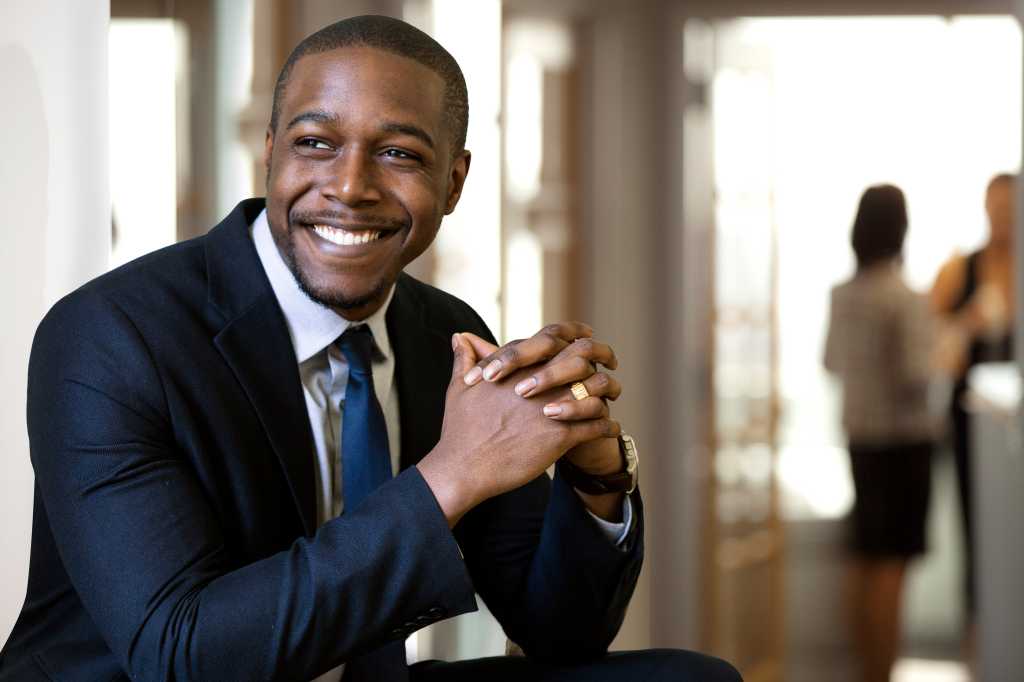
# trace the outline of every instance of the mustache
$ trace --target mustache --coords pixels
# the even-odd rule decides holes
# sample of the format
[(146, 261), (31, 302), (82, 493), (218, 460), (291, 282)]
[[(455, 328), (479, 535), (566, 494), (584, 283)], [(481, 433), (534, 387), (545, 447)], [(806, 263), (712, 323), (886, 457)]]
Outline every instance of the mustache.
[(326, 224), (353, 225), (364, 227), (372, 227), (387, 230), (397, 230), (407, 227), (408, 221), (373, 215), (365, 215), (337, 212), (311, 212), (296, 210), (289, 213), (289, 219), (290, 223), (313, 224), (321, 223)]

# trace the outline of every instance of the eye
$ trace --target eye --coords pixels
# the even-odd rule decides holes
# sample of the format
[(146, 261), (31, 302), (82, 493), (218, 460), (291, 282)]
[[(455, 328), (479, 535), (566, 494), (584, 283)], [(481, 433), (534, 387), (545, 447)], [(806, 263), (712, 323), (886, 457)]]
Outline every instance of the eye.
[(315, 138), (305, 137), (307, 138), (302, 138), (296, 141), (297, 146), (318, 150), (333, 150), (332, 146), (322, 140)]
[(387, 157), (399, 160), (416, 161), (420, 161), (420, 156), (402, 149), (394, 148), (388, 148), (383, 151), (383, 155)]

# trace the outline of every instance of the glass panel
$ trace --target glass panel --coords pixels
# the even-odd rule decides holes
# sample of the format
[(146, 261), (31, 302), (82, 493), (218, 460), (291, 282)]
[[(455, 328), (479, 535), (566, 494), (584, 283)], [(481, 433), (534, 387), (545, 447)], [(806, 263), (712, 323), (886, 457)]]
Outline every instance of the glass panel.
[(177, 85), (181, 71), (179, 65), (184, 43), (183, 28), (172, 19), (112, 19), (109, 37), (109, 102), (111, 195), (113, 206), (112, 268), (151, 251), (174, 242), (176, 238), (177, 173)]

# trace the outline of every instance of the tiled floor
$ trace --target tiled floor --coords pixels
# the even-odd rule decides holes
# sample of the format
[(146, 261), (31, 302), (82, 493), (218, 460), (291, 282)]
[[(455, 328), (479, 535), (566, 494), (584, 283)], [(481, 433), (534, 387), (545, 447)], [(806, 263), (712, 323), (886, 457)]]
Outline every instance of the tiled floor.
[[(833, 521), (787, 523), (786, 584), (786, 682), (857, 682), (857, 663), (852, 657), (841, 593), (848, 557), (844, 548), (841, 526)], [(948, 556), (958, 520), (951, 462), (936, 461), (937, 482), (934, 488), (930, 537), (932, 545), (928, 558), (932, 561), (932, 569), (914, 568), (909, 584), (904, 640), (904, 659), (900, 661), (892, 677), (892, 682), (969, 682), (968, 672), (958, 658), (962, 649), (957, 625), (961, 617), (954, 605), (957, 596), (956, 557)], [(943, 559), (935, 561), (941, 553), (947, 553)]]
[(899, 661), (893, 673), (891, 682), (969, 682), (970, 678), (966, 666), (960, 662), (952, 661), (940, 661), (908, 658)]

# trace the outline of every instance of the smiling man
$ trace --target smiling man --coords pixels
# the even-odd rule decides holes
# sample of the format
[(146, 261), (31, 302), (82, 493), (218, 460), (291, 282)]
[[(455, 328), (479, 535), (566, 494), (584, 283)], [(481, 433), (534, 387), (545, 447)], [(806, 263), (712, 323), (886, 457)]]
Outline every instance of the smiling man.
[[(431, 243), (445, 214), (454, 211), (468, 173), (466, 84), (454, 59), (427, 35), (393, 18), (357, 17), (330, 26), (304, 40), (289, 58), (278, 81), (266, 144), (267, 198), (244, 201), (207, 235), (151, 254), (93, 281), (56, 304), (37, 330), (29, 371), (28, 422), (36, 486), (32, 553), (27, 602), (0, 659), (1, 680), (504, 680), (736, 680), (735, 671), (721, 661), (677, 650), (607, 654), (635, 586), (643, 551), (643, 512), (638, 490), (635, 444), (610, 417), (606, 401), (619, 396), (619, 382), (597, 366), (615, 369), (614, 352), (581, 323), (552, 324), (533, 337), (498, 349), (480, 317), (462, 302), (401, 273)], [(475, 609), (477, 592), (527, 656), (407, 666), (403, 641), (422, 626)], [(544, 471), (558, 462), (554, 482)]]
[(461, 121), (445, 120), (446, 90), (442, 76), (418, 61), (373, 47), (350, 46), (342, 49), (307, 53), (287, 64), (281, 78), (267, 141), (268, 179), (267, 216), (278, 249), (307, 296), (354, 319), (364, 319), (380, 308), (402, 269), (431, 244), (444, 215), (454, 209), (469, 169), (470, 154), (462, 150), (465, 104)]

